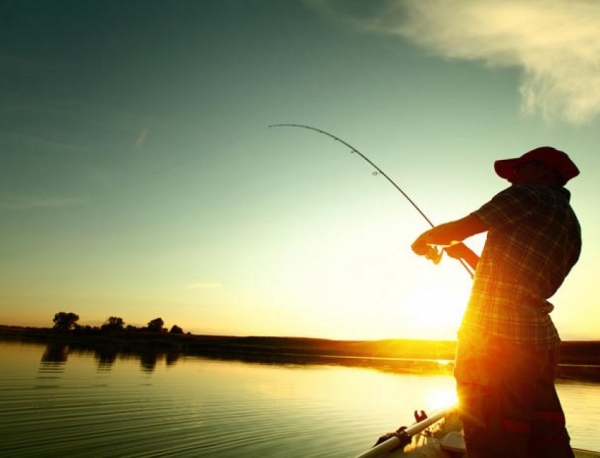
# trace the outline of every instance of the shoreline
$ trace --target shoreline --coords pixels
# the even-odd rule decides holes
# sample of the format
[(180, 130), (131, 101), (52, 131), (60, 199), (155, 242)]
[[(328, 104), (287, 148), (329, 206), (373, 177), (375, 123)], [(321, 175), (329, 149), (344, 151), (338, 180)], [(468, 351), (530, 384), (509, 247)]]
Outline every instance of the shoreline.
[[(60, 363), (66, 363), (69, 354), (93, 353), (99, 364), (109, 366), (121, 358), (139, 358), (142, 365), (151, 372), (159, 360), (165, 360), (167, 365), (174, 364), (181, 357), (195, 357), (226, 361), (236, 361), (255, 364), (296, 366), (317, 365), (339, 366), (372, 369), (385, 372), (408, 374), (453, 374), (456, 341), (438, 341), (395, 339), (371, 341), (344, 341), (314, 338), (254, 336), (230, 336), (175, 334), (164, 332), (134, 331), (121, 330), (117, 331), (81, 330), (60, 331), (49, 328), (37, 328), (0, 325), (0, 341), (16, 342), (47, 346), (41, 361)], [(571, 341), (562, 343), (557, 380), (574, 380), (600, 383), (600, 341)]]
[[(366, 340), (347, 341), (318, 338), (255, 336), (234, 336), (175, 334), (163, 332), (151, 332), (122, 330), (109, 332), (97, 330), (80, 330), (60, 331), (50, 328), (40, 328), (0, 325), (0, 340), (17, 340), (47, 343), (58, 342), (81, 348), (94, 348), (99, 347), (110, 348), (118, 351), (165, 350), (177, 351), (183, 354), (254, 354), (286, 356), (357, 358), (386, 361), (398, 359), (440, 360), (453, 361), (457, 341), (443, 340), (422, 340), (400, 339)], [(559, 364), (566, 366), (600, 366), (600, 341), (566, 341), (561, 344)]]

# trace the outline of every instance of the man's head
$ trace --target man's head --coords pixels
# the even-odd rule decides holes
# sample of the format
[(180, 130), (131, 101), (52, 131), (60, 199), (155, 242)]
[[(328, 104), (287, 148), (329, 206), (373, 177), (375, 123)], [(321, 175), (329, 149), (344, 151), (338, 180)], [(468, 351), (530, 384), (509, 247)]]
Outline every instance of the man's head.
[(513, 184), (530, 183), (563, 186), (572, 178), (579, 174), (579, 170), (566, 153), (551, 147), (545, 146), (531, 150), (518, 158), (499, 160), (494, 163), (494, 167), (497, 174), (502, 178), (506, 179)]

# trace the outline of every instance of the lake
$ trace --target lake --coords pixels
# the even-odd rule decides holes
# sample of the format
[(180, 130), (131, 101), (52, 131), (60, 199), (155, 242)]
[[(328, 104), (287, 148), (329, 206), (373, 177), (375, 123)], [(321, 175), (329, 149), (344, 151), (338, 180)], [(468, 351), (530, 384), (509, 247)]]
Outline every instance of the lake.
[[(437, 371), (398, 373), (375, 369), (324, 364), (263, 364), (173, 355), (106, 355), (89, 351), (71, 351), (66, 347), (0, 341), (0, 449), (6, 457), (176, 457), (329, 457), (352, 458), (370, 447), (379, 435), (412, 422), (412, 412), (417, 409), (430, 410), (445, 405), (453, 395), (455, 382), (442, 363)], [(582, 381), (559, 381), (558, 389), (566, 414), (573, 447), (600, 450), (600, 384)]]

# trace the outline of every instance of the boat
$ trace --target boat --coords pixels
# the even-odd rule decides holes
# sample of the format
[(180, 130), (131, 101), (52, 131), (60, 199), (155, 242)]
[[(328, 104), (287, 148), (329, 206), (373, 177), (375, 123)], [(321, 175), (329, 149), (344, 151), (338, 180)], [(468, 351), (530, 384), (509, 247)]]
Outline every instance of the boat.
[[(468, 458), (462, 434), (462, 425), (458, 417), (456, 406), (450, 406), (436, 411), (429, 416), (422, 412), (414, 414), (416, 422), (411, 425), (383, 435), (372, 448), (360, 454), (355, 458), (401, 458), (407, 456), (423, 458)], [(577, 449), (573, 449), (576, 458), (600, 458), (600, 452)]]

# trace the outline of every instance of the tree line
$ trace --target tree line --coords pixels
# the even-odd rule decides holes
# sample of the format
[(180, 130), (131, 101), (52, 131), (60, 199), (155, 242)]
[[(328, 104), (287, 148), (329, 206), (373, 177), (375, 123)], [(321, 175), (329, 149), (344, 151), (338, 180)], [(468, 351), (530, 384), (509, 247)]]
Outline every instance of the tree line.
[(165, 326), (162, 318), (156, 318), (149, 321), (146, 327), (137, 327), (130, 325), (125, 326), (124, 320), (120, 317), (111, 316), (100, 327), (82, 326), (78, 324), (79, 319), (79, 315), (72, 312), (61, 312), (55, 314), (53, 321), (53, 329), (64, 331), (73, 330), (97, 330), (109, 332), (128, 331), (130, 332), (135, 331), (161, 333), (182, 334), (184, 333), (183, 329), (177, 325), (173, 325), (169, 331)]

